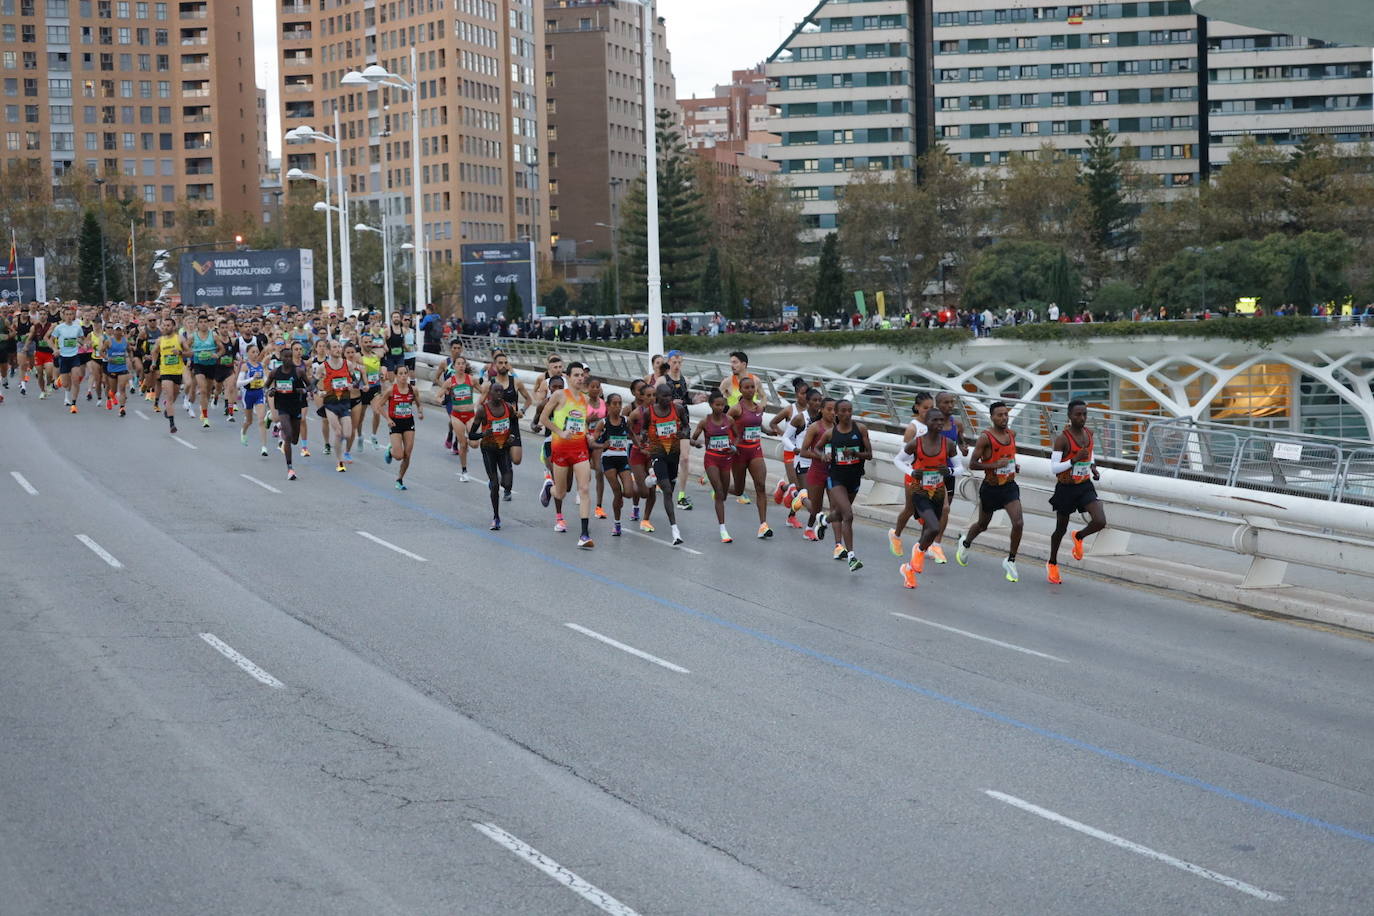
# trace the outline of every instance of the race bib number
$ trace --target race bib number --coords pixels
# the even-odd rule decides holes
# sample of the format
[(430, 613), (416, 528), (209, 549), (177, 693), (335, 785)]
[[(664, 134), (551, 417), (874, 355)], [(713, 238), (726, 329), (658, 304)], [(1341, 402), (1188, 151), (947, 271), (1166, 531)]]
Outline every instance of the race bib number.
[(177, 354), (168, 354), (163, 356), (162, 365), (166, 368), (175, 368), (181, 365), (181, 357)]
[(502, 419), (493, 420), (490, 425), (490, 431), (496, 435), (503, 435), (509, 432), (510, 426), (510, 422), (509, 418), (500, 418)]
[(944, 486), (944, 478), (942, 472), (935, 470), (926, 470), (921, 473), (921, 484), (922, 488), (932, 493)]
[(728, 435), (713, 435), (708, 438), (708, 448), (713, 451), (722, 452), (730, 450), (730, 440)]
[(110, 371), (117, 372), (125, 370), (126, 365), (126, 358), (121, 356), (115, 357), (113, 356), (108, 358), (108, 367)]
[(608, 443), (611, 451), (626, 452), (629, 446), (629, 439), (625, 436), (609, 436)]
[(381, 376), (379, 371), (368, 371), (365, 376), (368, 386), (376, 386), (380, 381)]
[(761, 426), (745, 426), (743, 432), (742, 439), (745, 444), (755, 444), (759, 442), (761, 438)]
[(331, 379), (331, 388), (335, 391), (346, 391), (349, 387), (349, 380), (344, 377), (335, 377)]
[(234, 357), (227, 354), (220, 357), (220, 364), (226, 366), (231, 366), (234, 361)]
[(290, 379), (277, 379), (274, 388), (277, 394), (293, 394), (295, 387), (294, 380)]
[(394, 405), (394, 416), (398, 418), (408, 418), (412, 416), (413, 412), (413, 405), (409, 402), (401, 402)]
[(655, 430), (658, 438), (663, 440), (675, 438), (678, 427), (677, 420), (670, 420), (668, 421), (657, 421), (655, 424)]
[(403, 348), (399, 347), (394, 347), (390, 349), (391, 355), (395, 356), (399, 356), (403, 354)]
[(849, 465), (858, 463), (859, 448), (852, 446), (843, 446), (834, 450), (834, 457), (835, 463), (842, 465)]
[(1072, 466), (1071, 476), (1075, 482), (1080, 482), (1088, 479), (1091, 475), (1091, 462), (1087, 461), (1075, 461)]
[(568, 415), (565, 420), (563, 430), (566, 434), (573, 435), (585, 432), (585, 420), (579, 413), (573, 412)]

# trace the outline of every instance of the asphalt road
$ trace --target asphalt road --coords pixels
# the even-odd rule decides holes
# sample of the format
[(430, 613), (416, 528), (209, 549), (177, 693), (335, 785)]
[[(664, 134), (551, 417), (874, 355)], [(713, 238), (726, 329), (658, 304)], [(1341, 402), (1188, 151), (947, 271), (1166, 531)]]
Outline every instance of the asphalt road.
[(607, 522), (593, 522), (597, 549), (582, 553), (537, 504), (538, 464), (522, 466), (503, 532), (489, 533), (485, 484), (459, 482), (432, 412), (404, 494), (371, 448), (341, 475), (316, 451), (289, 484), (279, 455), (262, 459), (219, 419), (208, 432), (185, 420), (177, 442), (141, 400), (124, 420), (85, 404), (78, 416), (12, 391), (0, 414), (0, 912), (29, 913), (1136, 913), (1367, 913), (1374, 890), (1374, 641), (1349, 634), (1266, 619), (1066, 571), (1066, 583), (1055, 590), (1027, 563), (1017, 585), (1002, 580), (996, 555), (977, 551), (969, 567), (928, 567), (916, 592), (904, 591), (880, 530), (862, 526), (857, 575), (783, 528), (771, 542), (752, 539), (753, 508), (730, 505), (737, 543), (721, 546), (704, 492), (681, 518), (689, 551), (637, 534), (611, 539)]

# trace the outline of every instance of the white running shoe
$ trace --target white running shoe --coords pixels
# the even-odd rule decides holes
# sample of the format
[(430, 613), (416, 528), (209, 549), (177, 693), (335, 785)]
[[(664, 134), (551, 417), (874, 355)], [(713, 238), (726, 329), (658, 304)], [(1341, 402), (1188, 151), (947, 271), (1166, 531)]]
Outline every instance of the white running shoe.
[(1015, 562), (1009, 558), (1005, 558), (1002, 563), (1007, 580), (1014, 583), (1019, 581), (1019, 576)]

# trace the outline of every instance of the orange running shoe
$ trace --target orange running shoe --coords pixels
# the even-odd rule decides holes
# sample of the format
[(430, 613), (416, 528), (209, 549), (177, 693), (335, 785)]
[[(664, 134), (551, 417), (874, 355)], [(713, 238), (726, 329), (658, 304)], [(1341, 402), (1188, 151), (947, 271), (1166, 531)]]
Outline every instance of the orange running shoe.
[(911, 556), (910, 565), (916, 573), (922, 573), (924, 568), (925, 554), (920, 548), (919, 543), (913, 547)]
[(903, 563), (900, 567), (900, 571), (903, 577), (903, 584), (905, 588), (911, 589), (915, 589), (917, 586), (916, 572), (910, 564)]
[(1072, 540), (1072, 555), (1075, 560), (1080, 561), (1084, 558), (1084, 547), (1083, 542), (1078, 533), (1071, 534)]
[(1062, 581), (1059, 570), (1058, 565), (1053, 563), (1046, 563), (1047, 577), (1047, 581), (1051, 584), (1062, 584)]
[(933, 560), (938, 564), (944, 564), (948, 562), (940, 543), (934, 543), (928, 550)]
[(806, 540), (811, 541), (818, 541), (819, 539), (815, 529), (808, 527), (804, 531), (803, 535)]
[(798, 529), (803, 528), (803, 523), (799, 520), (795, 514), (789, 514), (786, 520), (786, 524), (791, 527)]
[(594, 514), (596, 518), (601, 519), (607, 519), (607, 514), (602, 507), (598, 505), (595, 507)]

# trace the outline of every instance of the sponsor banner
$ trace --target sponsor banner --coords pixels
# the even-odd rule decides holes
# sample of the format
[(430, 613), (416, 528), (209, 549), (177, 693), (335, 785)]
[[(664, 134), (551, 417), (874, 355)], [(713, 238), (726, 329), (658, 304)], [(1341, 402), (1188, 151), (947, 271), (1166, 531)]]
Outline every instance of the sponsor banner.
[(292, 307), (314, 308), (313, 252), (308, 249), (284, 249), (280, 250), (218, 252), (188, 252), (182, 255), (180, 291), (183, 303), (189, 306)]
[[(461, 246), (463, 308), (465, 317), (484, 313), (493, 317), (501, 315), (511, 319), (534, 314), (536, 285), (532, 242), (465, 244)], [(511, 299), (512, 286), (518, 292), (521, 303), (518, 311), (512, 308)]]
[(0, 261), (0, 302), (10, 304), (16, 301), (24, 303), (35, 301), (43, 301), (47, 300), (45, 264), (45, 257), (31, 258), (17, 257), (15, 261), (16, 268), (14, 274), (9, 273), (8, 260)]

